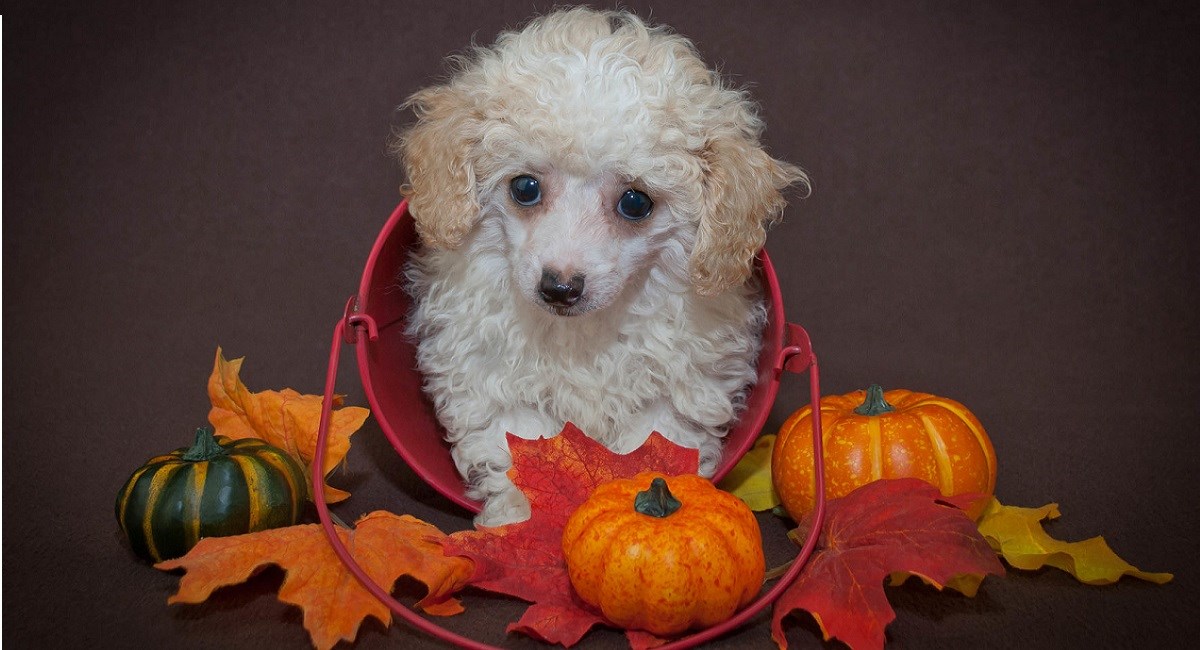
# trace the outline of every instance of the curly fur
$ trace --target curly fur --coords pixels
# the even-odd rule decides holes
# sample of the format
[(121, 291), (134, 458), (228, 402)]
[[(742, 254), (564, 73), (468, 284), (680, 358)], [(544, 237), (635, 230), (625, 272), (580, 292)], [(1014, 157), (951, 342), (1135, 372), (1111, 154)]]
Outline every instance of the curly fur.
[[(418, 119), (395, 142), (408, 179), (403, 189), (424, 245), (405, 270), (408, 289), (416, 301), (408, 332), (419, 340), (417, 360), (470, 496), (486, 501), (477, 523), (494, 526), (528, 517), (528, 505), (504, 475), (510, 465), (505, 431), (528, 438), (555, 435), (568, 420), (618, 453), (635, 450), (653, 429), (701, 452), (701, 473), (711, 475), (720, 457), (721, 439), (735, 419), (752, 382), (765, 313), (751, 273), (753, 258), (785, 204), (782, 189), (808, 180), (798, 168), (770, 157), (759, 142), (762, 125), (745, 91), (730, 88), (702, 62), (690, 41), (662, 27), (650, 27), (631, 14), (578, 8), (549, 14), (453, 61), (457, 69), (446, 83), (416, 92), (407, 103)], [(586, 276), (584, 296), (570, 309), (551, 309), (538, 297), (537, 282), (546, 267)], [(647, 193), (655, 203), (645, 222), (627, 223), (614, 212), (617, 199), (630, 187)], [(541, 179), (545, 198), (535, 207), (520, 206), (509, 196), (509, 181), (525, 173)]]

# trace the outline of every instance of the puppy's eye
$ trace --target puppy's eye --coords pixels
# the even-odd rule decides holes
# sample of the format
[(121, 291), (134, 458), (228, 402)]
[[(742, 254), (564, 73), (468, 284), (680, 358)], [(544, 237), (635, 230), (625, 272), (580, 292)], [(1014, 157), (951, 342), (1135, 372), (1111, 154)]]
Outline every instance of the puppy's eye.
[(538, 204), (541, 198), (540, 182), (535, 178), (528, 175), (522, 175), (514, 178), (510, 183), (510, 193), (514, 201), (523, 206), (532, 206)]
[(648, 217), (651, 212), (653, 207), (653, 203), (649, 196), (642, 192), (634, 189), (629, 189), (622, 196), (617, 204), (617, 212), (625, 219), (631, 221), (640, 221)]

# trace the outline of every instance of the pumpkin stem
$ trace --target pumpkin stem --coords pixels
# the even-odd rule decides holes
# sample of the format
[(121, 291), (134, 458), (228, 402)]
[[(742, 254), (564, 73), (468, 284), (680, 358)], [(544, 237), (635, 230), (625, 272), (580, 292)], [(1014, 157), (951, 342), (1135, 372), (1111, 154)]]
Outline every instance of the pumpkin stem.
[(674, 513), (682, 506), (681, 502), (672, 495), (668, 488), (666, 481), (660, 477), (653, 479), (648, 490), (637, 493), (635, 498), (634, 507), (637, 512), (642, 514), (660, 518), (664, 518)]
[(221, 455), (227, 455), (228, 451), (219, 444), (215, 439), (213, 431), (207, 428), (202, 427), (197, 429), (194, 444), (181, 456), (182, 460), (194, 462), (202, 461), (206, 461)]
[(864, 402), (853, 411), (857, 414), (867, 416), (875, 416), (894, 411), (894, 407), (884, 400), (884, 392), (880, 385), (876, 384), (872, 384), (867, 390)]

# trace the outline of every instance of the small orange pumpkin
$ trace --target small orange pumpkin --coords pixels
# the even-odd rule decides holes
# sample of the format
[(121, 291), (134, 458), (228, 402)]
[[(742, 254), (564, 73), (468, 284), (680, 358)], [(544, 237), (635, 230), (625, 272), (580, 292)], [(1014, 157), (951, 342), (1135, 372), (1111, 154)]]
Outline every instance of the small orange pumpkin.
[[(917, 477), (935, 486), (947, 497), (967, 493), (993, 494), (997, 473), (994, 447), (977, 418), (963, 405), (951, 399), (905, 390), (884, 391), (876, 384), (865, 390), (820, 399), (826, 497), (838, 498), (867, 483), (883, 478)], [(814, 507), (814, 490), (811, 404), (793, 414), (781, 427), (772, 455), (772, 479), (786, 511), (797, 521)], [(968, 512), (974, 517), (981, 513)]]
[(710, 481), (693, 475), (667, 477), (649, 471), (631, 479), (618, 479), (602, 485), (570, 517), (563, 534), (563, 550), (571, 582), (581, 599), (600, 610), (609, 621), (626, 628), (641, 629), (660, 636), (674, 635), (691, 628), (709, 627), (726, 620), (755, 597), (762, 585), (766, 566), (756, 517), (741, 500), (715, 487)]

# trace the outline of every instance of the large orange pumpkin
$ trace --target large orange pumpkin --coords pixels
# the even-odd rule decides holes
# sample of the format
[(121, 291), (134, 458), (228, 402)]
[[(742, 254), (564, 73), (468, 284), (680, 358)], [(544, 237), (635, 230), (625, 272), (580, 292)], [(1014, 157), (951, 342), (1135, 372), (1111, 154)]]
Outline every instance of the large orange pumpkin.
[(765, 563), (757, 519), (741, 500), (714, 487), (710, 481), (693, 475), (667, 477), (654, 473), (643, 473), (631, 479), (619, 479), (601, 485), (570, 517), (563, 534), (563, 550), (571, 582), (581, 599), (602, 611), (611, 622), (626, 628), (641, 629), (664, 637), (690, 629), (708, 627), (726, 620), (755, 597), (763, 584)]
[[(963, 405), (951, 399), (905, 390), (884, 391), (876, 384), (865, 390), (820, 399), (826, 497), (838, 498), (867, 483), (883, 478), (917, 477), (935, 486), (947, 497), (967, 493), (993, 494), (996, 478), (996, 461), (993, 446), (978, 419)], [(776, 440), (772, 458), (772, 479), (785, 509), (797, 521), (813, 508), (815, 495), (810, 405), (793, 414), (782, 426)]]

